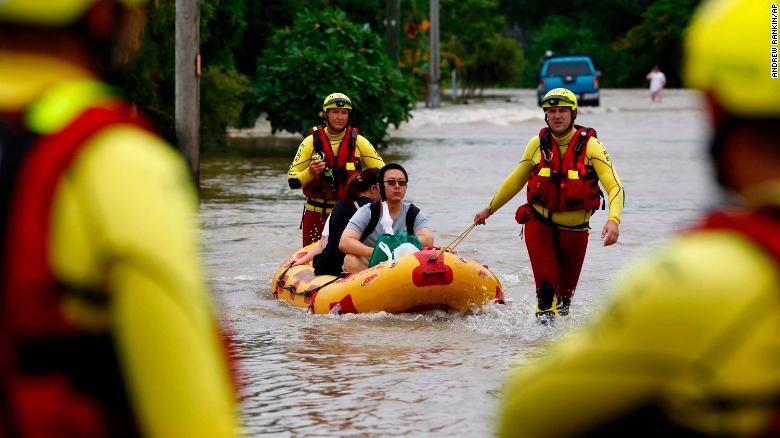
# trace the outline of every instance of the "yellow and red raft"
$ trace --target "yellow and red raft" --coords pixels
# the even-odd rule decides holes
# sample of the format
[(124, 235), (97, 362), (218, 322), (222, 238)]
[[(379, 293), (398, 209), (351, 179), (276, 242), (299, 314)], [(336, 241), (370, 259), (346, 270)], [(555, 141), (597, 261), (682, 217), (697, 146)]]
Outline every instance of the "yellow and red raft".
[[(472, 259), (448, 252), (441, 253), (437, 250), (426, 250), (406, 255), (395, 261), (381, 263), (364, 271), (341, 278), (327, 275), (315, 276), (311, 263), (289, 268), (292, 257), (284, 261), (279, 267), (271, 285), (271, 290), (274, 297), (285, 301), (294, 307), (307, 308), (314, 314), (339, 313), (368, 313), (384, 311), (390, 313), (412, 313), (438, 309), (445, 310), (466, 311), (493, 302), (504, 303), (504, 294), (498, 278), (484, 266)], [(296, 252), (293, 256), (304, 255), (308, 247)]]

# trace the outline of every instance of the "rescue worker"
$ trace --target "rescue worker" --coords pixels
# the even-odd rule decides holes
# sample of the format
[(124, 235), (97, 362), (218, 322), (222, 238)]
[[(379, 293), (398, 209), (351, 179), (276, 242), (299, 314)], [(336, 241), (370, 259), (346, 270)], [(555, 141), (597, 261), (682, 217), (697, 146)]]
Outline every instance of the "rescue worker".
[(154, 133), (146, 119), (105, 82), (116, 74), (115, 66), (130, 55), (126, 48), (137, 44), (143, 21), (142, 2), (135, 0), (0, 0), (0, 259), (0, 437), (198, 436), (223, 437), (237, 434), (235, 393), (217, 321), (200, 266), (196, 223), (197, 201), (188, 170), (179, 154)]
[(547, 93), (541, 101), (548, 127), (530, 140), (517, 167), (505, 180), (487, 207), (476, 214), (474, 220), (475, 224), (485, 224), (486, 219), (509, 201), (528, 183), (527, 203), (516, 211), (516, 220), (524, 226), (524, 237), (529, 254), (536, 285), (537, 304), (536, 315), (544, 320), (560, 315), (567, 315), (578, 281), (588, 242), (589, 221), (592, 213), (603, 205), (598, 183), (604, 187), (610, 214), (600, 234), (606, 247), (618, 241), (620, 218), (624, 202), (624, 190), (613, 164), (604, 146), (597, 138), (594, 130), (574, 124), (577, 114), (578, 105), (576, 96), (569, 89), (557, 88)]
[(302, 188), (306, 199), (302, 221), (303, 247), (319, 240), (326, 220), (335, 205), (336, 201), (343, 199), (351, 176), (359, 174), (361, 170), (371, 168), (381, 168), (385, 164), (370, 142), (355, 129), (349, 125), (352, 102), (344, 93), (332, 93), (325, 98), (322, 104), (324, 124), (313, 128), (300, 145), (288, 173), (288, 183), (291, 189)]
[(697, 227), (680, 235), (626, 272), (605, 311), (582, 332), (559, 344), (543, 359), (518, 371), (506, 387), (500, 436), (556, 437), (575, 436), (748, 436), (780, 437), (780, 337), (780, 141), (775, 134), (780, 121), (780, 81), (770, 75), (770, 3), (751, 0), (718, 0), (700, 5), (684, 37), (684, 78), (688, 86), (704, 91), (707, 117), (713, 127), (710, 152), (722, 188), (734, 195), (740, 205), (710, 213)]

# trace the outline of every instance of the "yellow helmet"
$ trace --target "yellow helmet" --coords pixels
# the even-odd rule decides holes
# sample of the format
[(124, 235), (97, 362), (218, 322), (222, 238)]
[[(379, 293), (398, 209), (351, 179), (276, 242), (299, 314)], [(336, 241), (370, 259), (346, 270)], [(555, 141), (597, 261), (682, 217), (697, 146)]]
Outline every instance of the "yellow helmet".
[(325, 98), (323, 102), (323, 111), (327, 113), (327, 109), (332, 108), (345, 108), (351, 111), (352, 107), (351, 100), (345, 94), (339, 93), (332, 93)]
[[(32, 25), (56, 27), (63, 27), (78, 21), (98, 0), (0, 0), (0, 22), (8, 22)], [(142, 4), (147, 0), (114, 0), (131, 8)]]
[(754, 0), (726, 0), (722, 1), (711, 1), (700, 6), (694, 15), (685, 37), (684, 79), (688, 86), (709, 92), (714, 99), (725, 111), (738, 116), (750, 118), (780, 117), (780, 80), (777, 76), (777, 58), (771, 59), (772, 49), (777, 55), (777, 46), (771, 46), (770, 31), (770, 2)]
[(566, 88), (556, 88), (546, 93), (542, 101), (542, 108), (544, 109), (553, 106), (563, 106), (570, 107), (574, 110), (577, 110), (578, 106), (576, 95)]

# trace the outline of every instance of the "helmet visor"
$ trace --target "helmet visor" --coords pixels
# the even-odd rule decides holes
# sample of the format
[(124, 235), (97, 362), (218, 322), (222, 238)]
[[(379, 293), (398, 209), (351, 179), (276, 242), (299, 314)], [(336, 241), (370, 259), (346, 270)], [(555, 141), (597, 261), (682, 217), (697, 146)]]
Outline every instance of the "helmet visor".
[(559, 106), (567, 104), (571, 106), (576, 105), (571, 99), (566, 96), (562, 95), (554, 95), (548, 97), (543, 100), (542, 105), (553, 106)]
[(338, 108), (351, 107), (351, 102), (347, 99), (341, 97), (337, 97), (327, 101), (324, 106), (326, 107), (324, 108)]

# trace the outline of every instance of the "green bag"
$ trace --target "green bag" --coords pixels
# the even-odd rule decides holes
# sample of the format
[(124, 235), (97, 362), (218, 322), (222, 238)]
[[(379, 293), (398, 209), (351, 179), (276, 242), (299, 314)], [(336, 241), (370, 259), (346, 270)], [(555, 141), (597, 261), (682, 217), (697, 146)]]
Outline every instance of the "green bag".
[(414, 245), (419, 250), (423, 249), (420, 239), (414, 235), (411, 236), (404, 232), (395, 235), (389, 234), (381, 234), (369, 261), (368, 268), (391, 259), (396, 249), (400, 246), (407, 243)]

